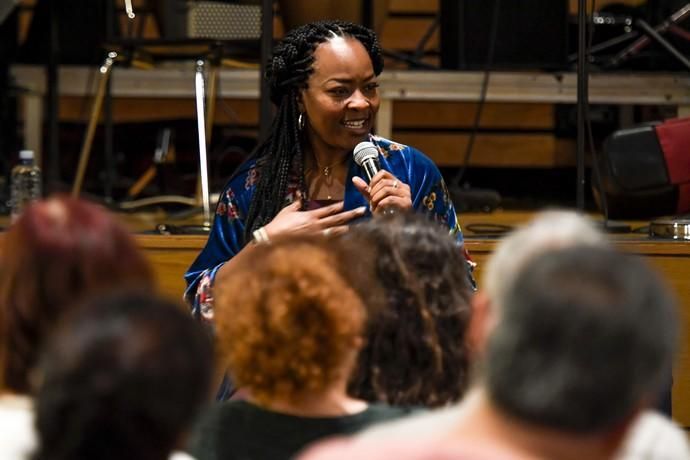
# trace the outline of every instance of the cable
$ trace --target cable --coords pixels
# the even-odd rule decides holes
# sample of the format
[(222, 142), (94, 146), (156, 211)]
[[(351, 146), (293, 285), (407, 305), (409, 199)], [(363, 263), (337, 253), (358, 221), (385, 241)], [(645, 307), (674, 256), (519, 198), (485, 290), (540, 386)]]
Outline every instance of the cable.
[[(604, 219), (603, 224), (605, 230), (609, 225), (609, 209), (599, 164), (599, 155), (594, 140), (592, 125), (589, 107), (589, 103), (587, 103), (587, 110), (585, 110), (585, 122), (590, 152), (592, 158), (593, 180), (598, 185), (600, 202)], [(587, 45), (585, 51), (586, 62), (590, 63), (594, 31), (593, 24), (591, 20), (587, 22), (589, 30)], [(596, 0), (592, 0), (591, 12), (590, 16), (591, 18), (596, 10)]]
[(486, 61), (478, 105), (475, 113), (475, 117), (466, 148), (462, 164), (459, 170), (451, 181), (451, 186), (460, 187), (460, 184), (469, 165), (477, 133), (480, 126), (480, 122), (487, 95), (491, 71), (493, 65), (500, 13), (500, 0), (495, 0), (494, 5), (494, 10), (491, 24)]
[[(589, 101), (586, 101), (586, 110), (584, 111), (585, 121), (585, 125), (587, 132), (587, 141), (589, 145), (590, 153), (592, 158), (593, 176), (599, 186), (602, 207), (602, 211), (604, 215), (604, 228), (606, 228), (608, 220), (608, 208), (599, 167), (597, 150), (594, 141), (590, 110)], [(585, 61), (587, 66), (591, 61), (591, 50), (593, 41), (594, 29), (593, 24), (591, 19), (596, 11), (596, 0), (592, 0), (591, 5), (591, 11), (586, 24), (588, 28), (588, 34), (586, 46), (584, 51), (585, 55)]]
[(476, 235), (503, 235), (508, 233), (514, 230), (514, 227), (508, 225), (492, 223), (472, 223), (463, 226), (463, 230), (470, 231)]

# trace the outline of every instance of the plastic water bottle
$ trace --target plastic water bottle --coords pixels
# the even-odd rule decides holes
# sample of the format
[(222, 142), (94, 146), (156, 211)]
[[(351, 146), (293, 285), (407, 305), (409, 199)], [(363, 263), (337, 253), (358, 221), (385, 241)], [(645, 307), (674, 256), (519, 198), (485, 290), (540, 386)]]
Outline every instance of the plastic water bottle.
[(10, 192), (11, 222), (14, 222), (28, 205), (31, 202), (40, 199), (42, 195), (42, 176), (40, 168), (35, 163), (34, 152), (30, 150), (21, 150), (19, 156), (19, 164), (13, 168), (11, 173)]

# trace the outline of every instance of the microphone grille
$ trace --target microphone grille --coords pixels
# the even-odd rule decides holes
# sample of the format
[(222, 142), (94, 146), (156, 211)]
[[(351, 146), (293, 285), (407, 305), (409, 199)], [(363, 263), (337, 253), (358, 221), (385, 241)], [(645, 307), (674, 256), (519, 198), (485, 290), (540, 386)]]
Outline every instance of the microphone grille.
[(353, 156), (356, 163), (361, 167), (365, 160), (373, 158), (378, 158), (379, 152), (376, 146), (372, 142), (364, 141), (356, 145), (353, 152)]

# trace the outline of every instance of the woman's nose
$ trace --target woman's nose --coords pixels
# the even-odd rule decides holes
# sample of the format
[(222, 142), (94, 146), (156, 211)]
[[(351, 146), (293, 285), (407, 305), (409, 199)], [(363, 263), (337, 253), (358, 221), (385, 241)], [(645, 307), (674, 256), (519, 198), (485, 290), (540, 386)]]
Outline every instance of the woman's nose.
[(359, 90), (355, 90), (350, 98), (348, 102), (348, 108), (359, 110), (363, 110), (369, 108), (370, 102), (368, 98)]

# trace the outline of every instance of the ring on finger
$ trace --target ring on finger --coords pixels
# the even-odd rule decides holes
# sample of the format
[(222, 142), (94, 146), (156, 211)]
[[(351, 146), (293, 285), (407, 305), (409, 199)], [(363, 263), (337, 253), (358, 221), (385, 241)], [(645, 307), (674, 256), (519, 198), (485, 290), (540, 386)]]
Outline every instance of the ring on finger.
[(392, 188), (398, 188), (399, 181), (397, 180), (399, 179), (395, 179), (392, 184)]
[(332, 228), (327, 228), (321, 231), (324, 236), (329, 236), (332, 232)]

